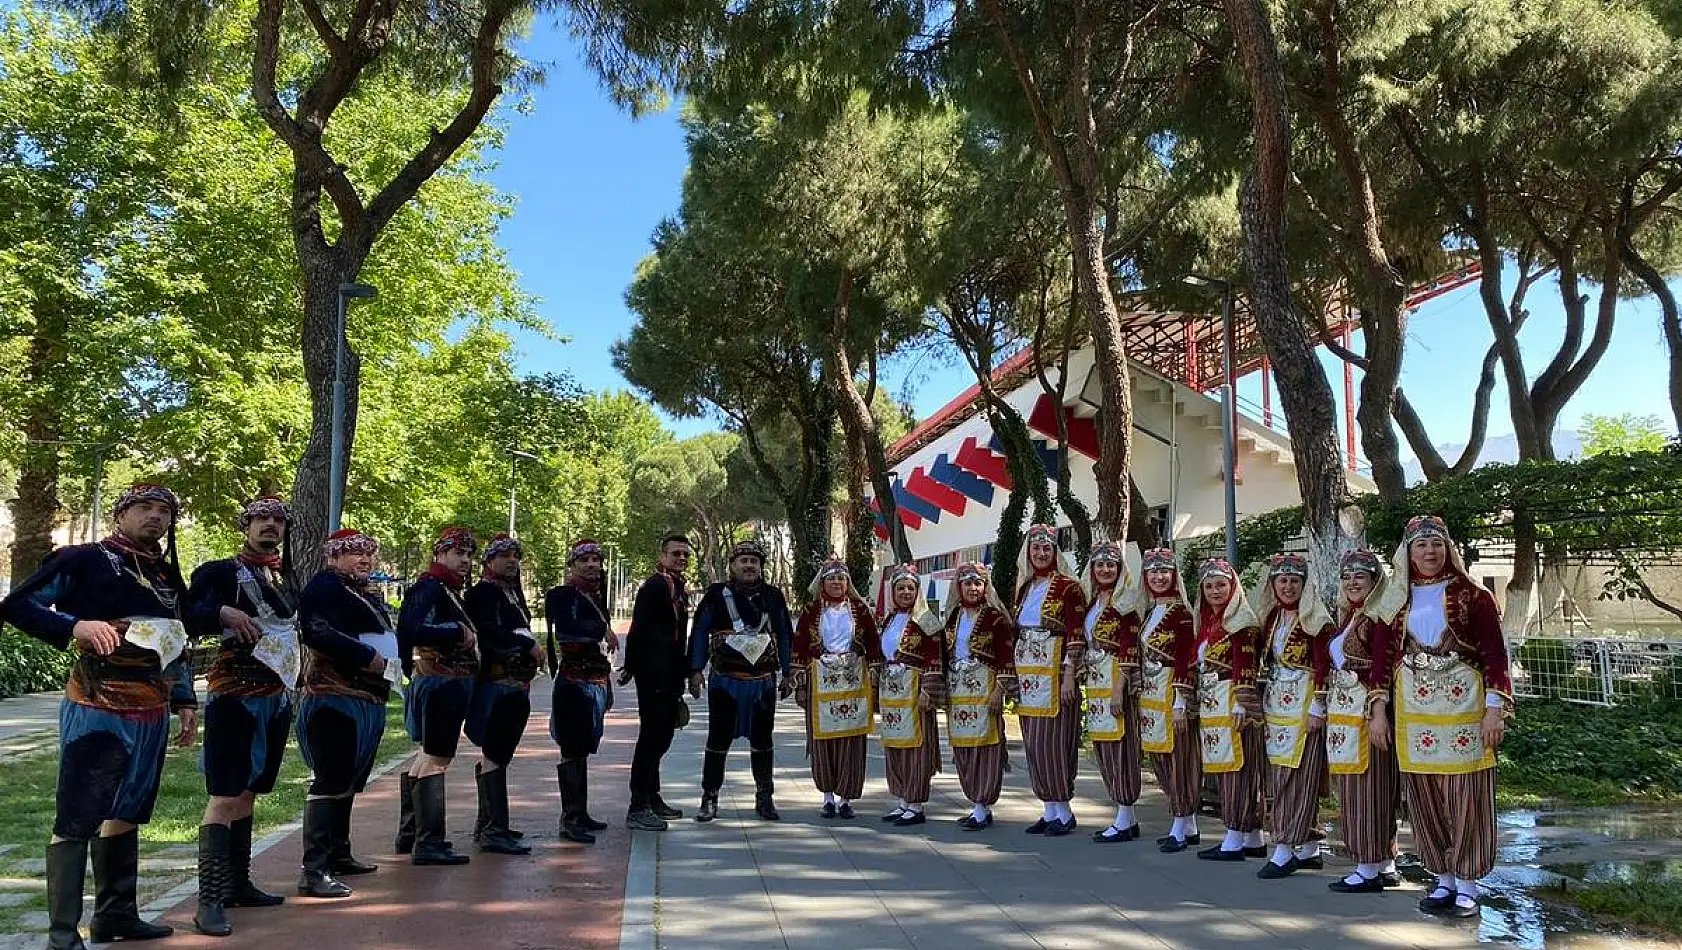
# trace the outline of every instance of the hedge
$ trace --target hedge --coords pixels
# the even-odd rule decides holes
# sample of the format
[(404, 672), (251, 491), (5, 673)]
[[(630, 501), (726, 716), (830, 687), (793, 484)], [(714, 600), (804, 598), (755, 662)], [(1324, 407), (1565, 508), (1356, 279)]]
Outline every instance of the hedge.
[(61, 651), (10, 628), (0, 629), (0, 698), (35, 692), (55, 691), (62, 688), (73, 661), (72, 655), (67, 651)]

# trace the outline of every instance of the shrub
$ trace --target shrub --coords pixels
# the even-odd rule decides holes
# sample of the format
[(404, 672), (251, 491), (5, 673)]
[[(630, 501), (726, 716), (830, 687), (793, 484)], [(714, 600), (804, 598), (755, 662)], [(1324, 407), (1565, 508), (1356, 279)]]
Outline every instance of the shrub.
[(73, 663), (72, 653), (57, 650), (46, 644), (6, 627), (0, 631), (0, 698), (33, 692), (51, 691), (62, 687)]

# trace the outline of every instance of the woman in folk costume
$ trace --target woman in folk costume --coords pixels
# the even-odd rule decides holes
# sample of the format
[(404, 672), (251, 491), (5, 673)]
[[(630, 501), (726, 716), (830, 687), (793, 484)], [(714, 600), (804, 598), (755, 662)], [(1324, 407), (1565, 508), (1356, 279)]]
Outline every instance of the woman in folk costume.
[(1082, 677), (1084, 696), (1084, 724), (1108, 792), (1118, 809), (1111, 825), (1093, 834), (1093, 840), (1100, 843), (1132, 841), (1140, 835), (1134, 809), (1141, 792), (1141, 747), (1137, 712), (1140, 687), (1140, 591), (1137, 580), (1138, 547), (1129, 545), (1127, 550), (1114, 541), (1100, 541), (1091, 550), (1082, 581), (1090, 601), (1083, 624), (1085, 639), (1085, 661)]
[(1394, 864), (1399, 781), (1388, 715), (1393, 667), (1394, 636), (1388, 626), (1375, 620), (1365, 607), (1380, 600), (1387, 581), (1379, 557), (1369, 550), (1347, 551), (1341, 560), (1339, 609), (1340, 625), (1320, 660), (1327, 694), (1325, 745), (1342, 812), (1341, 822), (1350, 856), (1358, 863), (1354, 872), (1328, 886), (1339, 893), (1374, 893), (1402, 883)]
[(1160, 851), (1175, 854), (1201, 842), (1196, 820), (1201, 798), (1202, 768), (1196, 692), (1196, 635), (1173, 549), (1156, 547), (1142, 554), (1143, 588), (1140, 608), (1144, 618), (1139, 634), (1141, 691), (1137, 705), (1141, 749), (1151, 754), (1153, 770), (1168, 801), (1173, 820), (1169, 834), (1157, 839)]
[(1015, 647), (1016, 626), (992, 587), (986, 566), (970, 561), (957, 568), (944, 605), (944, 681), (947, 698), (949, 736), (961, 788), (974, 808), (958, 822), (968, 830), (983, 830), (993, 823), (992, 806), (997, 802), (1002, 787), (1004, 768), (1003, 704), (1007, 693), (1016, 686)]
[(1234, 862), (1267, 855), (1262, 840), (1261, 802), (1267, 762), (1261, 697), (1257, 687), (1257, 646), (1259, 622), (1239, 587), (1238, 573), (1223, 559), (1206, 559), (1199, 567), (1198, 603), (1194, 609), (1197, 630), (1196, 653), (1198, 666), (1199, 726), (1204, 772), (1219, 774), (1222, 818), (1227, 830), (1221, 844), (1197, 853), (1200, 859)]
[(871, 702), (868, 669), (882, 661), (881, 643), (874, 615), (854, 587), (845, 562), (833, 556), (822, 564), (808, 591), (812, 599), (797, 619), (793, 643), (793, 677), (797, 702), (805, 712), (813, 781), (824, 796), (822, 817), (850, 819), (856, 816), (850, 803), (862, 795), (865, 776), (867, 736), (871, 726)]
[(1441, 519), (1422, 515), (1409, 521), (1393, 562), (1397, 576), (1372, 613), (1394, 630), (1394, 726), (1397, 758), (1418, 850), (1426, 867), (1438, 875), (1437, 884), (1419, 905), (1425, 912), (1448, 917), (1476, 917), (1479, 913), (1477, 880), (1491, 871), (1495, 857), (1495, 754), (1514, 710), (1505, 637), (1492, 596), (1469, 577)]
[(899, 828), (923, 824), (933, 775), (941, 769), (935, 704), (941, 694), (943, 639), (939, 621), (926, 609), (921, 596), (921, 579), (912, 565), (902, 563), (887, 571), (890, 604), (880, 624), (883, 662), (877, 673), (879, 720), (889, 791), (896, 799), (896, 807), (881, 818)]
[(1079, 675), (1086, 646), (1083, 630), (1086, 598), (1079, 582), (1068, 569), (1058, 548), (1055, 528), (1037, 523), (1028, 529), (1016, 576), (1024, 578), (1017, 593), (1015, 663), (1020, 693), (1017, 706), (1029, 768), (1032, 792), (1045, 806), (1041, 817), (1025, 830), (1030, 834), (1065, 836), (1077, 827), (1071, 806), (1079, 757), (1081, 710)]
[(1268, 787), (1272, 804), (1267, 817), (1275, 851), (1257, 875), (1265, 880), (1283, 878), (1301, 869), (1318, 870), (1325, 866), (1319, 850), (1318, 807), (1327, 772), (1325, 743), (1321, 740), (1325, 723), (1325, 689), (1323, 656), (1336, 625), (1310, 582), (1308, 561), (1299, 554), (1277, 554), (1269, 558), (1264, 579), (1252, 599), (1263, 633), (1258, 664), (1263, 690)]

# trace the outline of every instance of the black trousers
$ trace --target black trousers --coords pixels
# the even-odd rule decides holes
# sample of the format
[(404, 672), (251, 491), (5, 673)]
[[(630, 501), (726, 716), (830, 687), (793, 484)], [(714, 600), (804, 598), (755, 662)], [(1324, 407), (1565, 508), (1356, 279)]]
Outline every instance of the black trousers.
[(661, 681), (638, 677), (637, 688), (639, 731), (633, 755), (630, 778), (630, 806), (633, 811), (650, 805), (660, 791), (660, 767), (662, 758), (669, 750), (675, 734), (678, 710), (682, 702), (682, 685), (668, 677)]

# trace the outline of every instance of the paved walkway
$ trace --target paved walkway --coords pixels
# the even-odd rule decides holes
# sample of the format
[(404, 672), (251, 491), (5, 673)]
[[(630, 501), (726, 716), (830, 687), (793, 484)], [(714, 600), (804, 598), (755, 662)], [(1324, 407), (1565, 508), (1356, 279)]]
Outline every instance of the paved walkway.
[(0, 761), (51, 746), (56, 743), (59, 707), (64, 692), (60, 690), (54, 692), (29, 694), (0, 699)]

